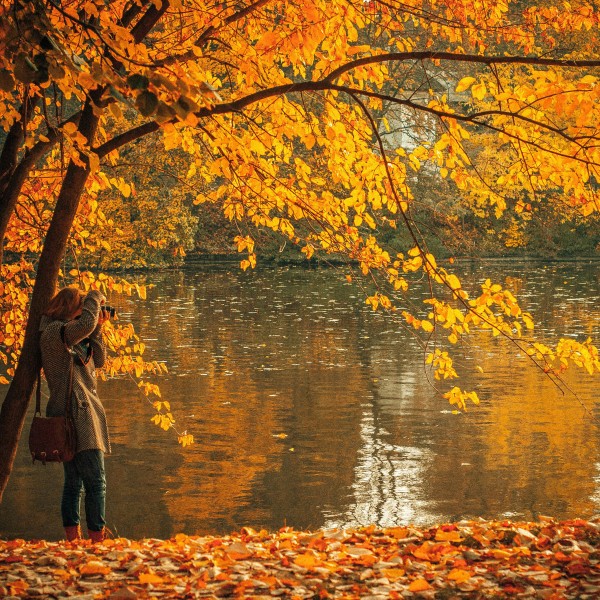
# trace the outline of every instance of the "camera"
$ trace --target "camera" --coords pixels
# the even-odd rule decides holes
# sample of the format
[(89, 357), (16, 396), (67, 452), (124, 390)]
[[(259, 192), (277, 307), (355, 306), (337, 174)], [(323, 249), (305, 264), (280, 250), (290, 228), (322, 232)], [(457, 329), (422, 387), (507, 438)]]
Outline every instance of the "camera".
[(102, 305), (101, 309), (105, 311), (109, 314), (110, 318), (114, 318), (116, 311), (115, 307), (113, 307), (109, 305)]

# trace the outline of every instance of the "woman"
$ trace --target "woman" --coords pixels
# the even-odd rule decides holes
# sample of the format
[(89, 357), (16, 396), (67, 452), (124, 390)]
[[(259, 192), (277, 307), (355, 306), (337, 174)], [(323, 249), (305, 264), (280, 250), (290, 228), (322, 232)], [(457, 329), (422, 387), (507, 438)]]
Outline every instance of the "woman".
[(59, 291), (50, 302), (42, 318), (40, 326), (41, 335), (40, 340), (43, 370), (50, 390), (50, 396), (46, 410), (47, 417), (65, 415), (70, 369), (73, 360), (72, 411), (77, 437), (76, 454), (72, 461), (63, 463), (65, 476), (61, 506), (62, 518), (67, 540), (72, 541), (81, 537), (80, 520), (80, 494), (85, 488), (85, 512), (89, 536), (93, 542), (103, 541), (105, 533), (105, 507), (106, 485), (104, 466), (104, 453), (110, 453), (110, 444), (104, 408), (98, 396), (95, 369), (103, 366), (106, 356), (106, 349), (102, 336), (102, 324), (110, 317), (103, 307), (105, 298), (101, 292), (92, 289), (85, 297), (77, 288), (67, 287)]

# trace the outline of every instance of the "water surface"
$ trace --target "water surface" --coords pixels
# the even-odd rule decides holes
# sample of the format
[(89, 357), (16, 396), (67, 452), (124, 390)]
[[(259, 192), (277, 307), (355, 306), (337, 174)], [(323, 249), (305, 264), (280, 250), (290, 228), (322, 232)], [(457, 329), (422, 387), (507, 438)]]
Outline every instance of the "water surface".
[[(387, 526), (409, 523), (424, 525), (467, 517), (533, 519), (542, 514), (561, 518), (591, 516), (600, 511), (600, 454), (597, 422), (600, 391), (597, 380), (574, 370), (566, 373), (565, 382), (577, 396), (563, 392), (498, 338), (482, 337), (478, 345), (465, 349), (463, 364), (472, 368), (460, 381), (461, 388), (477, 389), (482, 405), (457, 416), (429, 382), (420, 346), (397, 322), (365, 307), (362, 290), (331, 269), (272, 268), (243, 273), (235, 265), (153, 274), (145, 278), (153, 286), (146, 302), (125, 298), (110, 298), (119, 307), (121, 322), (132, 322), (147, 345), (146, 357), (166, 362), (170, 373), (159, 380), (164, 398), (171, 402), (179, 431), (187, 429), (197, 439), (193, 448), (181, 449), (171, 431), (165, 433), (149, 422), (153, 411), (128, 378), (104, 382), (100, 388), (111, 426), (113, 453), (107, 460), (108, 495), (107, 520), (112, 530), (127, 537), (167, 537), (177, 533), (227, 533), (245, 526), (273, 529), (286, 525), (303, 528), (372, 524)], [(490, 273), (512, 286), (526, 308), (534, 313), (540, 335), (551, 341), (559, 333), (576, 338), (599, 337), (599, 263), (513, 263), (464, 265), (478, 284)], [(61, 535), (59, 510), (62, 474), (60, 465), (32, 466), (23, 442), (0, 512), (0, 536), (58, 539)]]

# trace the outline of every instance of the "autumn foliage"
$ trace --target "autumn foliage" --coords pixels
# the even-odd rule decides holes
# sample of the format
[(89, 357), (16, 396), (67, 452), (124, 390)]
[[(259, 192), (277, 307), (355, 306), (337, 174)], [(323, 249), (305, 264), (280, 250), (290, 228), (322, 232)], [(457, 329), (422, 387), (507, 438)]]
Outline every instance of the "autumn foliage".
[[(439, 261), (431, 250), (427, 230), (414, 219), (421, 173), (450, 183), (470, 210), (499, 217), (536, 218), (538, 207), (550, 201), (585, 219), (598, 214), (600, 143), (598, 28), (600, 15), (590, 2), (529, 4), (462, 0), (401, 3), (394, 0), (258, 0), (246, 3), (187, 0), (33, 0), (2, 2), (0, 26), (0, 124), (5, 132), (0, 160), (0, 230), (2, 255), (0, 289), (0, 356), (12, 381), (0, 419), (4, 447), (0, 462), (3, 480), (7, 479), (39, 362), (36, 353), (37, 321), (57, 282), (100, 288), (109, 293), (145, 293), (120, 277), (90, 272), (80, 260), (91, 253), (108, 253), (126, 229), (102, 209), (120, 203), (128, 209), (114, 212), (133, 220), (130, 203), (148, 179), (137, 177), (135, 164), (126, 169), (130, 149), (149, 136), (157, 138), (165, 152), (179, 152), (188, 193), (196, 204), (215, 206), (239, 228), (235, 240), (244, 270), (257, 264), (256, 231), (271, 230), (310, 257), (334, 257), (346, 261), (345, 276), (362, 284), (366, 302), (375, 310), (386, 310), (421, 341), (434, 380), (450, 384), (439, 391), (459, 410), (479, 401), (476, 391), (461, 389), (451, 349), (482, 330), (510, 341), (519, 352), (560, 382), (560, 374), (572, 362), (594, 375), (600, 370), (600, 358), (592, 340), (563, 340), (554, 345), (532, 338), (533, 320), (503, 283), (487, 280), (477, 285), (462, 281), (458, 265)], [(110, 335), (115, 354), (107, 374), (127, 373), (136, 378), (157, 411), (152, 420), (167, 430), (174, 425), (169, 404), (146, 377), (163, 367), (143, 361), (143, 344), (129, 327), (117, 327)], [(167, 246), (178, 216), (174, 209), (165, 221), (164, 235), (147, 243)], [(415, 290), (424, 278), (430, 285), (425, 300)], [(191, 442), (188, 432), (179, 432), (182, 444)], [(174, 253), (184, 254), (183, 244), (172, 244)]]

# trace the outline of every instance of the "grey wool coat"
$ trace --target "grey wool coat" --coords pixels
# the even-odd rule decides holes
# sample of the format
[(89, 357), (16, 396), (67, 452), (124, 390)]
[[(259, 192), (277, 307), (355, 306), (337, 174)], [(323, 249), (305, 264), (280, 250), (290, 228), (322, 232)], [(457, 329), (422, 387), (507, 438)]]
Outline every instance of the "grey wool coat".
[(85, 362), (88, 342), (93, 352), (87, 365), (73, 364), (73, 415), (77, 437), (76, 452), (91, 449), (99, 449), (106, 453), (110, 453), (110, 442), (105, 411), (97, 393), (96, 368), (102, 367), (106, 358), (106, 348), (98, 321), (101, 303), (105, 298), (99, 291), (93, 290), (88, 293), (84, 300), (82, 313), (79, 318), (72, 321), (54, 320), (44, 314), (40, 324), (40, 343), (43, 369), (50, 391), (50, 395), (46, 410), (46, 416), (60, 416), (65, 414), (66, 398), (71, 357), (62, 340), (60, 333), (61, 327), (65, 325), (65, 341)]

